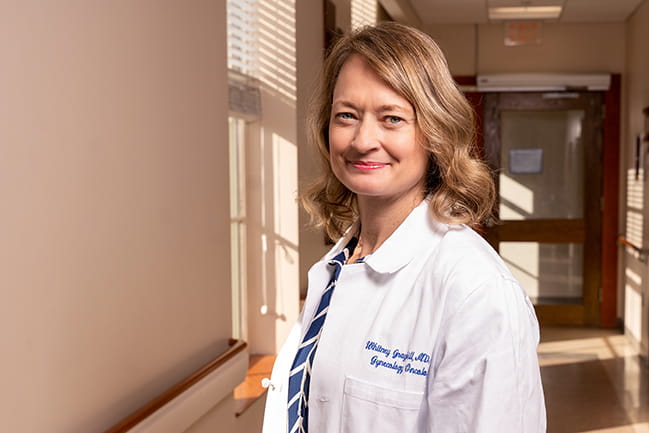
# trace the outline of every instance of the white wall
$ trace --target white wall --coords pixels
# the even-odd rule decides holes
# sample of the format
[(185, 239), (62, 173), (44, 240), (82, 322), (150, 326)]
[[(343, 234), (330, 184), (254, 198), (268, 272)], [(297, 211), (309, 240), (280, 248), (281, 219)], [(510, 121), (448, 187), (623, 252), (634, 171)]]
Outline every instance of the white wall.
[[(621, 219), (626, 222), (626, 237), (645, 248), (649, 241), (649, 224), (647, 223), (649, 194), (646, 178), (636, 181), (634, 177), (635, 136), (648, 132), (649, 122), (643, 118), (642, 109), (649, 106), (649, 59), (646, 54), (649, 43), (649, 2), (644, 1), (626, 24), (626, 80), (623, 80), (625, 98), (622, 148), (623, 154), (621, 159), (627, 174), (626, 191), (624, 198), (626, 215)], [(649, 269), (646, 263), (641, 262), (629, 249), (621, 249), (623, 270), (620, 272), (623, 283), (625, 322), (626, 334), (639, 345), (644, 356), (649, 356), (649, 306), (646, 301), (649, 290)], [(649, 143), (645, 142), (643, 147), (645, 174), (647, 170)]]
[(229, 255), (225, 1), (218, 0), (111, 2), (67, 0), (55, 1), (0, 2), (0, 195), (3, 204), (0, 213), (0, 339), (3, 348), (0, 411), (3, 432), (99, 432), (224, 350), (231, 333)]

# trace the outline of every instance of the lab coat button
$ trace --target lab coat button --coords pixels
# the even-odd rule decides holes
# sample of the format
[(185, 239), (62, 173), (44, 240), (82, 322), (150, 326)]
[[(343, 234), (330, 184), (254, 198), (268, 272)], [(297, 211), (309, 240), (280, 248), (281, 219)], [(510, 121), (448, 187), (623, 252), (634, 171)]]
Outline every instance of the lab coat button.
[(263, 388), (267, 388), (272, 391), (276, 390), (275, 389), (275, 385), (271, 382), (269, 378), (263, 378), (261, 382), (261, 384)]
[(329, 401), (328, 397), (324, 396), (320, 396), (319, 399), (320, 402), (323, 403), (327, 403)]

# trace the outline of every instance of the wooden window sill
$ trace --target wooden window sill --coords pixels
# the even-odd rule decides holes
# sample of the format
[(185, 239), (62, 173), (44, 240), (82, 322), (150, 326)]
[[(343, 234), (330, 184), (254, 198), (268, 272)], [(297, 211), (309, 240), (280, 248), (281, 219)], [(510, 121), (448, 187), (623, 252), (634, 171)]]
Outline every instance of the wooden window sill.
[(234, 397), (237, 417), (241, 416), (255, 401), (263, 396), (267, 389), (261, 386), (262, 378), (270, 378), (273, 365), (275, 361), (276, 355), (250, 355), (249, 360), (249, 366), (246, 378), (243, 382), (234, 389)]

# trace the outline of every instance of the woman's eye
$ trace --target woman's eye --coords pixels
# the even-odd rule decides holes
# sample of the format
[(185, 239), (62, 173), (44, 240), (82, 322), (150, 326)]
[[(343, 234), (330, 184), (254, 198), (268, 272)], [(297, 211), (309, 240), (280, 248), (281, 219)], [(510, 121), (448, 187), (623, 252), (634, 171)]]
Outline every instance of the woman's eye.
[(344, 112), (336, 114), (336, 118), (337, 117), (342, 120), (352, 120), (354, 117), (351, 113), (347, 112)]
[(402, 122), (403, 120), (403, 119), (397, 116), (386, 116), (386, 120), (389, 124), (396, 125)]

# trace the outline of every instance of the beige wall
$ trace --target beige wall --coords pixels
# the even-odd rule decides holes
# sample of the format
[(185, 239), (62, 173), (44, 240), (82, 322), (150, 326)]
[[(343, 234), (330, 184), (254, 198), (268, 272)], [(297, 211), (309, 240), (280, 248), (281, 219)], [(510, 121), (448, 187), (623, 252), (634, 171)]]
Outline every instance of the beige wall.
[[(634, 141), (636, 136), (649, 132), (642, 114), (642, 108), (649, 106), (649, 59), (646, 54), (649, 43), (649, 3), (645, 0), (626, 24), (626, 80), (624, 80), (623, 132), (622, 147), (622, 162), (626, 180), (622, 185), (627, 187), (623, 196), (625, 214), (622, 219), (626, 224), (625, 236), (635, 243), (645, 247), (649, 242), (649, 225), (647, 218), (649, 211), (646, 206), (649, 195), (645, 179), (634, 180)], [(641, 262), (630, 249), (621, 249), (622, 261), (622, 269), (620, 273), (624, 297), (623, 302), (626, 332), (640, 347), (644, 356), (649, 356), (649, 305), (647, 305), (647, 295), (649, 291), (649, 269), (646, 263)], [(647, 170), (649, 143), (645, 142), (643, 148), (645, 174)]]
[(461, 25), (438, 25), (424, 29), (438, 44), (443, 51), (450, 68), (453, 74), (458, 76), (467, 75), (476, 75), (476, 54), (476, 43), (477, 25)]
[(491, 73), (544, 72), (564, 72), (575, 73), (602, 72), (621, 73), (625, 67), (624, 48), (625, 32), (623, 23), (573, 24), (558, 24), (546, 23), (543, 27), (543, 42), (538, 45), (508, 47), (504, 46), (504, 28), (502, 24), (464, 25), (437, 25), (423, 29), (437, 40), (447, 57), (451, 71), (455, 75), (474, 75)]
[(109, 2), (55, 1), (0, 2), (0, 172), (0, 255), (1, 294), (0, 323), (3, 380), (0, 413), (3, 432), (100, 432), (154, 395), (224, 350), (230, 331), (228, 199), (225, 0)]
[[(352, 23), (351, 4), (353, 0), (329, 0), (334, 4), (336, 8), (336, 29), (341, 29), (344, 33), (352, 29)], [(312, 3), (316, 3), (315, 7), (319, 7), (319, 2), (310, 2)]]
[(235, 401), (231, 398), (226, 398), (192, 425), (185, 433), (260, 433), (262, 428), (262, 424), (266, 398), (263, 396), (254, 402), (238, 417), (231, 416), (236, 410)]
[[(312, 181), (314, 174), (318, 172), (320, 167), (316, 150), (309, 145), (306, 137), (305, 124), (308, 102), (318, 78), (324, 55), (324, 45), (323, 12), (321, 7), (313, 2), (298, 1), (296, 5), (297, 57), (297, 130), (299, 183), (302, 187)], [(300, 233), (300, 277), (299, 284), (301, 292), (306, 295), (307, 279), (307, 273), (310, 267), (323, 256), (327, 249), (325, 245), (322, 232), (310, 226), (308, 216), (301, 207), (299, 219)]]
[(546, 23), (543, 27), (543, 42), (539, 45), (512, 47), (504, 47), (503, 25), (497, 24), (479, 26), (479, 48), (477, 64), (477, 73), (524, 72), (572, 72), (576, 73), (599, 72), (621, 73), (624, 68), (624, 23), (576, 24), (556, 24)]

